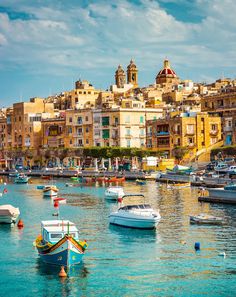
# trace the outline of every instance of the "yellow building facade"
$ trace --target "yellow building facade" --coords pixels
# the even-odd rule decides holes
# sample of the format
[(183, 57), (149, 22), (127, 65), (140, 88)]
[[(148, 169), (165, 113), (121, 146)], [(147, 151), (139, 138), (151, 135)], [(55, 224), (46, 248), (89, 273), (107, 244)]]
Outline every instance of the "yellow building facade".
[(169, 157), (173, 157), (173, 149), (177, 147), (182, 147), (187, 148), (189, 157), (193, 158), (199, 154), (204, 149), (209, 148), (217, 143), (221, 141), (221, 118), (216, 116), (211, 116), (206, 113), (200, 113), (181, 113), (172, 117), (171, 116), (167, 119), (156, 120), (147, 122), (147, 147), (157, 149), (161, 151)]

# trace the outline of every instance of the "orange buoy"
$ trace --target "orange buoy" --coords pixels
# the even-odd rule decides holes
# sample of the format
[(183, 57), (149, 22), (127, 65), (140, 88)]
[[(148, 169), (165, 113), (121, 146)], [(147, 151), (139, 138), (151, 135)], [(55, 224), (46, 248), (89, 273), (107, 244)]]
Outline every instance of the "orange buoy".
[(20, 218), (17, 225), (18, 228), (23, 228), (24, 226), (24, 224), (22, 220)]
[(58, 277), (66, 277), (67, 275), (67, 274), (64, 269), (64, 266), (61, 266), (61, 269), (58, 275), (60, 276)]

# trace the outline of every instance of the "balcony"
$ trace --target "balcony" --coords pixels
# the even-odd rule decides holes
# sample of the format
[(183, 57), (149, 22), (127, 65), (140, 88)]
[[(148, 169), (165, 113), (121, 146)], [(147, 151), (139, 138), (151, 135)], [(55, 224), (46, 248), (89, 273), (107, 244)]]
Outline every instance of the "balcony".
[(195, 135), (195, 131), (191, 131), (190, 129), (190, 131), (186, 131), (186, 135), (191, 136)]
[(194, 143), (189, 143), (188, 146), (189, 148), (193, 148), (197, 145)]
[(156, 136), (160, 136), (158, 137), (163, 136), (161, 137), (165, 136), (169, 136), (170, 134), (170, 132), (168, 131), (158, 131), (157, 133), (156, 131)]
[[(210, 135), (217, 135), (218, 134), (218, 130), (210, 130)], [(232, 127), (225, 127), (227, 128), (231, 128), (231, 132), (232, 131)]]
[(170, 148), (170, 144), (169, 143), (167, 144), (158, 144), (157, 142), (157, 148)]
[(131, 138), (131, 134), (125, 134), (125, 138)]
[(226, 132), (232, 132), (233, 128), (232, 130), (232, 126), (227, 126), (223, 128), (223, 131)]

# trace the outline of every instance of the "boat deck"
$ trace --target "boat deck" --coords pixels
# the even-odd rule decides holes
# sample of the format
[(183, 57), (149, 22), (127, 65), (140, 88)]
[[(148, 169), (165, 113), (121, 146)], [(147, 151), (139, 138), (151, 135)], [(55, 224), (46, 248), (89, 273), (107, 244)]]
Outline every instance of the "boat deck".
[(235, 206), (236, 202), (236, 199), (235, 201), (225, 198), (221, 198), (209, 196), (199, 196), (198, 199), (198, 201), (203, 202), (208, 202), (219, 203), (230, 204), (234, 204)]

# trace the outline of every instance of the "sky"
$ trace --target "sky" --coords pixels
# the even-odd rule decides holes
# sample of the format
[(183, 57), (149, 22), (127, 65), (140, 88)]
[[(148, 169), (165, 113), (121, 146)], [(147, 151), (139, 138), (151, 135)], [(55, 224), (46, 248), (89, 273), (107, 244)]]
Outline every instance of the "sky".
[(134, 59), (139, 71), (138, 83), (142, 87), (154, 83), (156, 75), (162, 67), (164, 58), (168, 58), (172, 67), (181, 79), (191, 79), (196, 82), (212, 82), (221, 77), (236, 78), (236, 0), (118, 0), (114, 1), (104, 0), (93, 1), (71, 0), (0, 0), (0, 107), (7, 107), (16, 102), (27, 101), (33, 97), (44, 97), (73, 89), (75, 81), (80, 79), (89, 81), (96, 89), (109, 89), (110, 85), (114, 83), (114, 73), (120, 63), (125, 70), (131, 59)]

